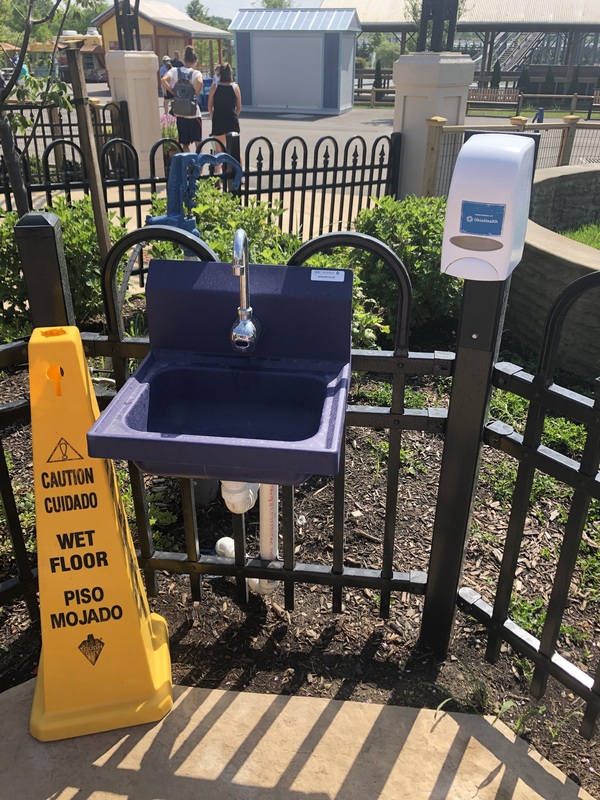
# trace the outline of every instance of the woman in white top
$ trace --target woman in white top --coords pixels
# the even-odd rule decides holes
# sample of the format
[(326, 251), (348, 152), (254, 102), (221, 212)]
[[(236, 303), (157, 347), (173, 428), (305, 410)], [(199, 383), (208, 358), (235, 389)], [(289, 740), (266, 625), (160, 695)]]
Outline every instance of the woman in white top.
[[(190, 106), (190, 114), (178, 114), (175, 109), (173, 113), (176, 117), (178, 140), (184, 150), (194, 152), (202, 140), (202, 122), (200, 109), (194, 101)], [(202, 72), (196, 69), (197, 59), (193, 47), (187, 45), (184, 54), (184, 68), (171, 68), (163, 77), (161, 81), (165, 90), (172, 92), (179, 78), (180, 69), (185, 78), (189, 80), (194, 88), (194, 97), (203, 89), (203, 79)], [(176, 106), (174, 100), (172, 110)]]

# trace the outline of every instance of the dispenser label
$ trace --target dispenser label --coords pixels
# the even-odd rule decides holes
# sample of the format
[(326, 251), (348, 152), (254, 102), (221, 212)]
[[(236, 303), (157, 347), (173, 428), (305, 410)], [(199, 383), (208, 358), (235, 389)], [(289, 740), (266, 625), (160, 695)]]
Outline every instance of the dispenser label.
[(506, 205), (502, 204), (493, 204), (463, 201), (461, 206), (460, 227), (460, 233), (487, 236), (501, 236), (506, 210)]
[(311, 280), (314, 281), (339, 282), (343, 282), (345, 278), (345, 272), (341, 270), (325, 269), (313, 269), (311, 272)]

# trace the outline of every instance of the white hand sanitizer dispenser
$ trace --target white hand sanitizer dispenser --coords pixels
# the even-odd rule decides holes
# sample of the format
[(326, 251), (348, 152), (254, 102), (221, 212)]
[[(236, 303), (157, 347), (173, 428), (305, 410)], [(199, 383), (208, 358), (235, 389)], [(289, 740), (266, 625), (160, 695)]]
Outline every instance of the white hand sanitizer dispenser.
[(480, 281), (504, 281), (522, 259), (529, 209), (535, 149), (534, 139), (524, 136), (492, 133), (473, 135), (460, 150), (453, 174), (448, 198), (441, 258), (441, 271), (456, 277)]

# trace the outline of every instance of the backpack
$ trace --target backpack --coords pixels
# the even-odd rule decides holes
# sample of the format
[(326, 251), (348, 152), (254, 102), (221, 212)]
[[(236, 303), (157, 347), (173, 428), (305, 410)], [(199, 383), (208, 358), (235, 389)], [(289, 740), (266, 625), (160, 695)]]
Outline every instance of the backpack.
[(174, 98), (172, 102), (171, 113), (175, 116), (179, 116), (196, 117), (196, 104), (194, 87), (189, 77), (192, 72), (188, 70), (187, 77), (182, 68), (178, 68), (178, 79), (173, 88), (173, 94)]

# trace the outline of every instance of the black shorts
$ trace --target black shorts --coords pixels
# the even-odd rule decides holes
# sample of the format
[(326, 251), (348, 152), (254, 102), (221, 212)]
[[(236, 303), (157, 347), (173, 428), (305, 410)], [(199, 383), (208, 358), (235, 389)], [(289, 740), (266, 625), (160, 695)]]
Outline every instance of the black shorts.
[(164, 97), (167, 99), (173, 99), (174, 96), (172, 92), (168, 90), (164, 90)]
[(202, 122), (200, 117), (193, 118), (183, 117), (177, 117), (176, 119), (178, 134), (178, 140), (183, 145), (188, 145), (195, 142), (200, 142), (202, 139)]

